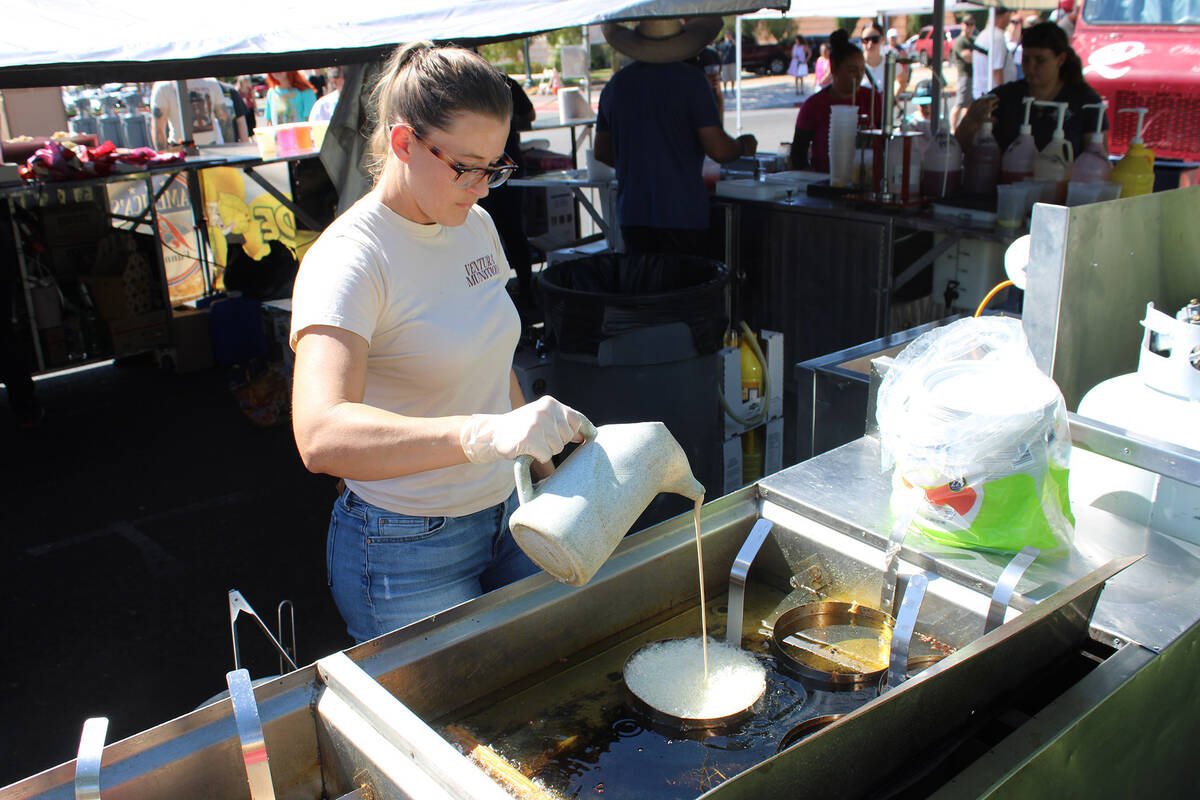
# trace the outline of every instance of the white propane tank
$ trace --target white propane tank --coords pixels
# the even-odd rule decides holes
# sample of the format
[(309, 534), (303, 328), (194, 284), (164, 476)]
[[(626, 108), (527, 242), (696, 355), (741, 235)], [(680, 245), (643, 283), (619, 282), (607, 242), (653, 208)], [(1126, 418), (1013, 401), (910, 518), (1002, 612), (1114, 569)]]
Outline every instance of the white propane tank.
[[(1123, 375), (1101, 382), (1086, 394), (1079, 404), (1078, 414), (1154, 439), (1200, 451), (1200, 303), (1194, 300), (1173, 319), (1148, 303), (1137, 373)], [(1200, 545), (1200, 488), (1078, 449), (1072, 450), (1069, 493), (1073, 503), (1094, 506), (1187, 541)]]

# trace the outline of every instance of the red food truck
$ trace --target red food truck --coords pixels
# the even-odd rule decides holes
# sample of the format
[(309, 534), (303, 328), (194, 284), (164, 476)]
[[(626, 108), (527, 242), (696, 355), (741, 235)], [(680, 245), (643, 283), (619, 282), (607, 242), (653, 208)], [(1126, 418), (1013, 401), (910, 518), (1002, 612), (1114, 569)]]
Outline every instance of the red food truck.
[(1200, 166), (1200, 0), (1083, 0), (1074, 31), (1073, 46), (1082, 59), (1086, 81), (1109, 103), (1111, 155), (1123, 156), (1136, 130), (1136, 114), (1117, 114), (1117, 109), (1148, 107), (1143, 134), (1146, 146), (1155, 151), (1157, 167), (1173, 172), (1177, 184), (1180, 171)]

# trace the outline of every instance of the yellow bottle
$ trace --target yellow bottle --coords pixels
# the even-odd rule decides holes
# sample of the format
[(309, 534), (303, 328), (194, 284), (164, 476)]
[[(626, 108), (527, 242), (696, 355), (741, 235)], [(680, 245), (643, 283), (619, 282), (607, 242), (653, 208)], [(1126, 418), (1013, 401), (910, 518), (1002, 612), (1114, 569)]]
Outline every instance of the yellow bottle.
[(742, 334), (739, 341), (741, 382), (742, 386), (742, 403), (757, 403), (762, 400), (763, 382), (763, 367), (751, 347), (750, 340), (746, 334)]
[(1126, 155), (1114, 166), (1109, 180), (1123, 186), (1119, 197), (1123, 198), (1152, 193), (1154, 183), (1154, 152), (1144, 146), (1142, 135), (1144, 119), (1147, 108), (1120, 109), (1117, 113), (1138, 113), (1136, 135), (1131, 139)]

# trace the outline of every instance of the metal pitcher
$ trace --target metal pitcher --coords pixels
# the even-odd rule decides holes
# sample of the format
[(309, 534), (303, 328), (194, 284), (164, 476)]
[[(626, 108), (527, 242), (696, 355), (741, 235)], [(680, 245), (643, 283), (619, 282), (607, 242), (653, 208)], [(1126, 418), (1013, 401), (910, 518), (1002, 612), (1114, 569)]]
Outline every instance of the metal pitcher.
[(509, 527), (516, 542), (536, 564), (560, 581), (577, 587), (586, 584), (610, 555), (651, 501), (661, 492), (677, 493), (695, 501), (704, 497), (704, 487), (693, 477), (685, 452), (662, 422), (604, 425), (597, 429), (587, 422), (583, 428), (585, 440), (535, 491), (530, 473), (531, 458), (524, 455), (516, 461), (516, 485), (520, 506), (510, 515)]

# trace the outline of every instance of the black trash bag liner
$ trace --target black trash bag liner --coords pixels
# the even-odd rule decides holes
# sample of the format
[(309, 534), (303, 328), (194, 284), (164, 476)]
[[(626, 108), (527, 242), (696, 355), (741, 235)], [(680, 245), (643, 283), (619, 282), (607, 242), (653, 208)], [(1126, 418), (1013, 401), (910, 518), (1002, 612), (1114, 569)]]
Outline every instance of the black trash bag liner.
[(602, 342), (634, 331), (677, 323), (688, 325), (697, 354), (711, 354), (721, 349), (728, 322), (726, 301), (729, 270), (718, 261), (700, 257), (666, 254), (625, 255), (608, 253), (562, 262), (540, 272), (538, 281), (544, 300), (546, 326), (561, 353), (596, 355)]

